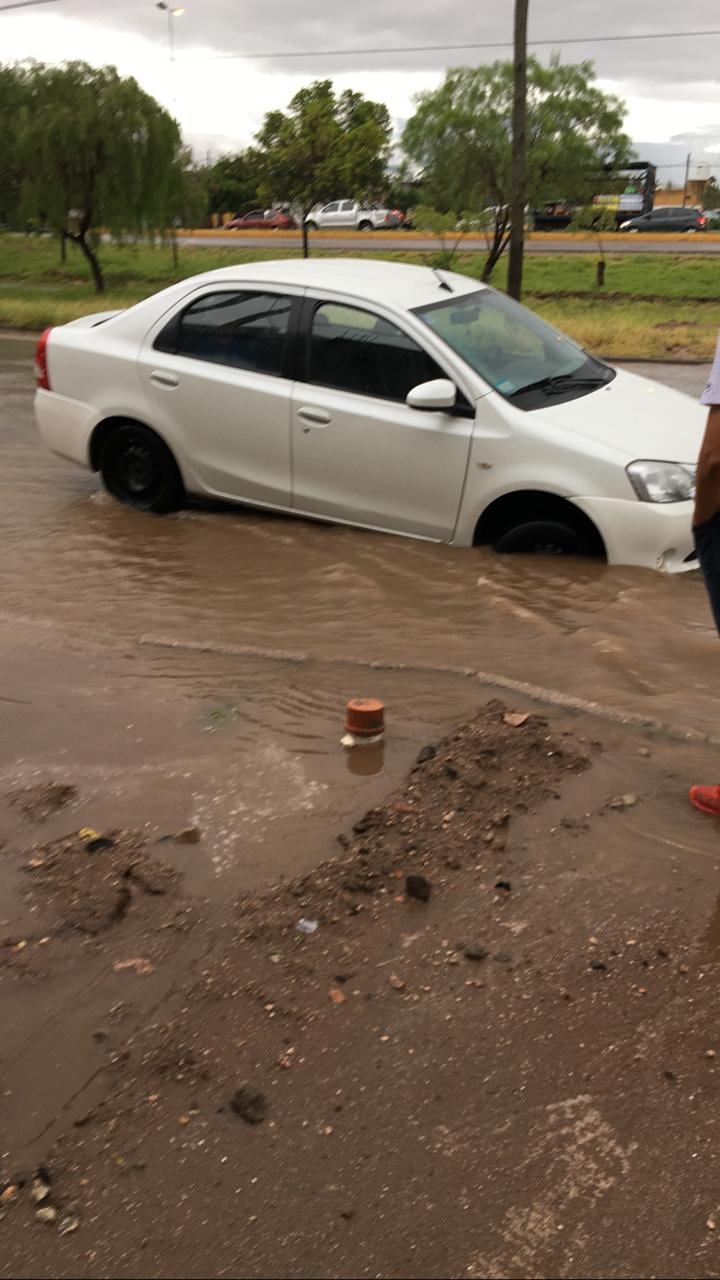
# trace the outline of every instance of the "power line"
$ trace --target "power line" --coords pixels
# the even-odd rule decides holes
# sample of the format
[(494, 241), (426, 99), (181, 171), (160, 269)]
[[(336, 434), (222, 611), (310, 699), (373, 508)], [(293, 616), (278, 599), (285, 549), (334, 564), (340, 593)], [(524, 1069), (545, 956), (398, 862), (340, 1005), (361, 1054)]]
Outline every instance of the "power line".
[[(304, 50), (300, 51), (294, 50), (235, 53), (220, 52), (203, 55), (187, 55), (178, 61), (300, 59), (330, 56), (335, 57), (371, 56), (414, 53), (453, 52), (512, 48), (514, 42), (507, 40), (445, 44)], [(656, 32), (529, 40), (527, 46), (538, 47), (629, 42), (693, 38), (706, 38), (720, 35), (720, 29), (697, 31)], [(34, 4), (42, 0), (29, 0)]]
[(41, 4), (58, 2), (56, 0), (13, 0), (13, 3), (0, 5), (0, 12), (15, 9), (34, 6)]

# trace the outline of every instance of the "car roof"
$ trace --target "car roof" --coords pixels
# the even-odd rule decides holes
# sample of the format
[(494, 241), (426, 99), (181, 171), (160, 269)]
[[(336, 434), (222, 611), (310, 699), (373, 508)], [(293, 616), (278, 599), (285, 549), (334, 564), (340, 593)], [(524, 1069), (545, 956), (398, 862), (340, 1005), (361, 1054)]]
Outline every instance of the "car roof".
[[(185, 280), (183, 284), (199, 286), (222, 283), (284, 285), (350, 294), (357, 299), (369, 302), (385, 302), (401, 309), (411, 309), (449, 298), (452, 294), (441, 287), (440, 279), (430, 267), (355, 258), (310, 258), (265, 261), (226, 267)], [(440, 276), (453, 293), (466, 294), (486, 287), (474, 278), (448, 271), (441, 271)]]

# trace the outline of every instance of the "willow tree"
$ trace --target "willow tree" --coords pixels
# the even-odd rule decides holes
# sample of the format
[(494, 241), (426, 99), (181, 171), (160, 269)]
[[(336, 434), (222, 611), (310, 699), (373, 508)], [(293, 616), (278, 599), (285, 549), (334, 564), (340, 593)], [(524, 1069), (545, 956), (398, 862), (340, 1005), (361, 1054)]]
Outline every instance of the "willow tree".
[(116, 234), (165, 228), (170, 220), (172, 202), (177, 198), (179, 169), (181, 165), (181, 141), (177, 122), (131, 78), (122, 78), (114, 67), (96, 68), (76, 60), (58, 67), (28, 62), (15, 70), (21, 85), (22, 106), (14, 128), (21, 175), (21, 196), (23, 211), (52, 226), (59, 236), (76, 244), (88, 262), (97, 292), (104, 292), (104, 281), (94, 232), (102, 228)]
[[(436, 208), (458, 212), (490, 206), (493, 226), (483, 276), (487, 280), (510, 238), (511, 154), (511, 121), (514, 87), (513, 64), (506, 61), (481, 66), (450, 69), (440, 87), (417, 95), (417, 110), (405, 127), (401, 143), (408, 157), (422, 169), (425, 198)], [(625, 107), (621, 100), (602, 91), (595, 82), (593, 63), (564, 64), (555, 56), (547, 66), (530, 57), (527, 67), (527, 156), (524, 186), (533, 205), (553, 198), (587, 204), (604, 172), (625, 163), (630, 153), (630, 142), (623, 130)]]

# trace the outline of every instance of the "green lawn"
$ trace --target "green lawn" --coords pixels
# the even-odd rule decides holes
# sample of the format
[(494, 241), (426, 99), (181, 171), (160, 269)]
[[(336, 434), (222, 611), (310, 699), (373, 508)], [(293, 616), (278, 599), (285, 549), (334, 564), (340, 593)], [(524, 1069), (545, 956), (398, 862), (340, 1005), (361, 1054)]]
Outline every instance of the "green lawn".
[[(607, 255), (605, 289), (598, 291), (595, 284), (595, 255), (528, 255), (525, 266), (525, 302), (588, 347), (611, 356), (639, 356), (707, 359), (712, 355), (720, 322), (720, 259), (678, 254)], [(174, 270), (170, 246), (103, 244), (99, 250), (108, 288), (104, 296), (94, 294), (84, 260), (76, 248), (69, 244), (66, 264), (61, 263), (58, 243), (47, 238), (0, 234), (0, 325), (36, 330), (99, 310), (125, 307), (176, 280), (234, 263), (297, 256), (300, 250), (277, 249), (247, 250), (238, 245), (218, 248), (180, 247), (178, 269)], [(483, 254), (459, 254), (455, 268), (478, 277), (483, 266)], [(433, 255), (424, 252), (400, 251), (370, 255), (426, 265)], [(492, 283), (501, 289), (505, 285), (507, 265), (503, 260), (496, 270)], [(324, 256), (339, 256), (317, 249)]]

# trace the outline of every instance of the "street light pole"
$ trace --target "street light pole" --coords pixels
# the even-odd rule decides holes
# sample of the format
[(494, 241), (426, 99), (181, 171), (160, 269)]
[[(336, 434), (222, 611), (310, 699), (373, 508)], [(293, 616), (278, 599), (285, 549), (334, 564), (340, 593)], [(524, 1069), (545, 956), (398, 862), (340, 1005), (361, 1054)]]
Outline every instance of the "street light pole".
[(511, 228), (508, 275), (508, 294), (516, 299), (520, 300), (522, 289), (526, 187), (527, 58), (528, 0), (515, 0), (514, 30), (513, 97), (510, 209)]
[(165, 0), (156, 0), (156, 7), (160, 10), (167, 13), (168, 25), (168, 34), (169, 52), (173, 90), (173, 107), (176, 108), (177, 104), (175, 93), (175, 79), (174, 75), (175, 55), (175, 42), (174, 19), (185, 13), (185, 7), (174, 7), (165, 2)]

